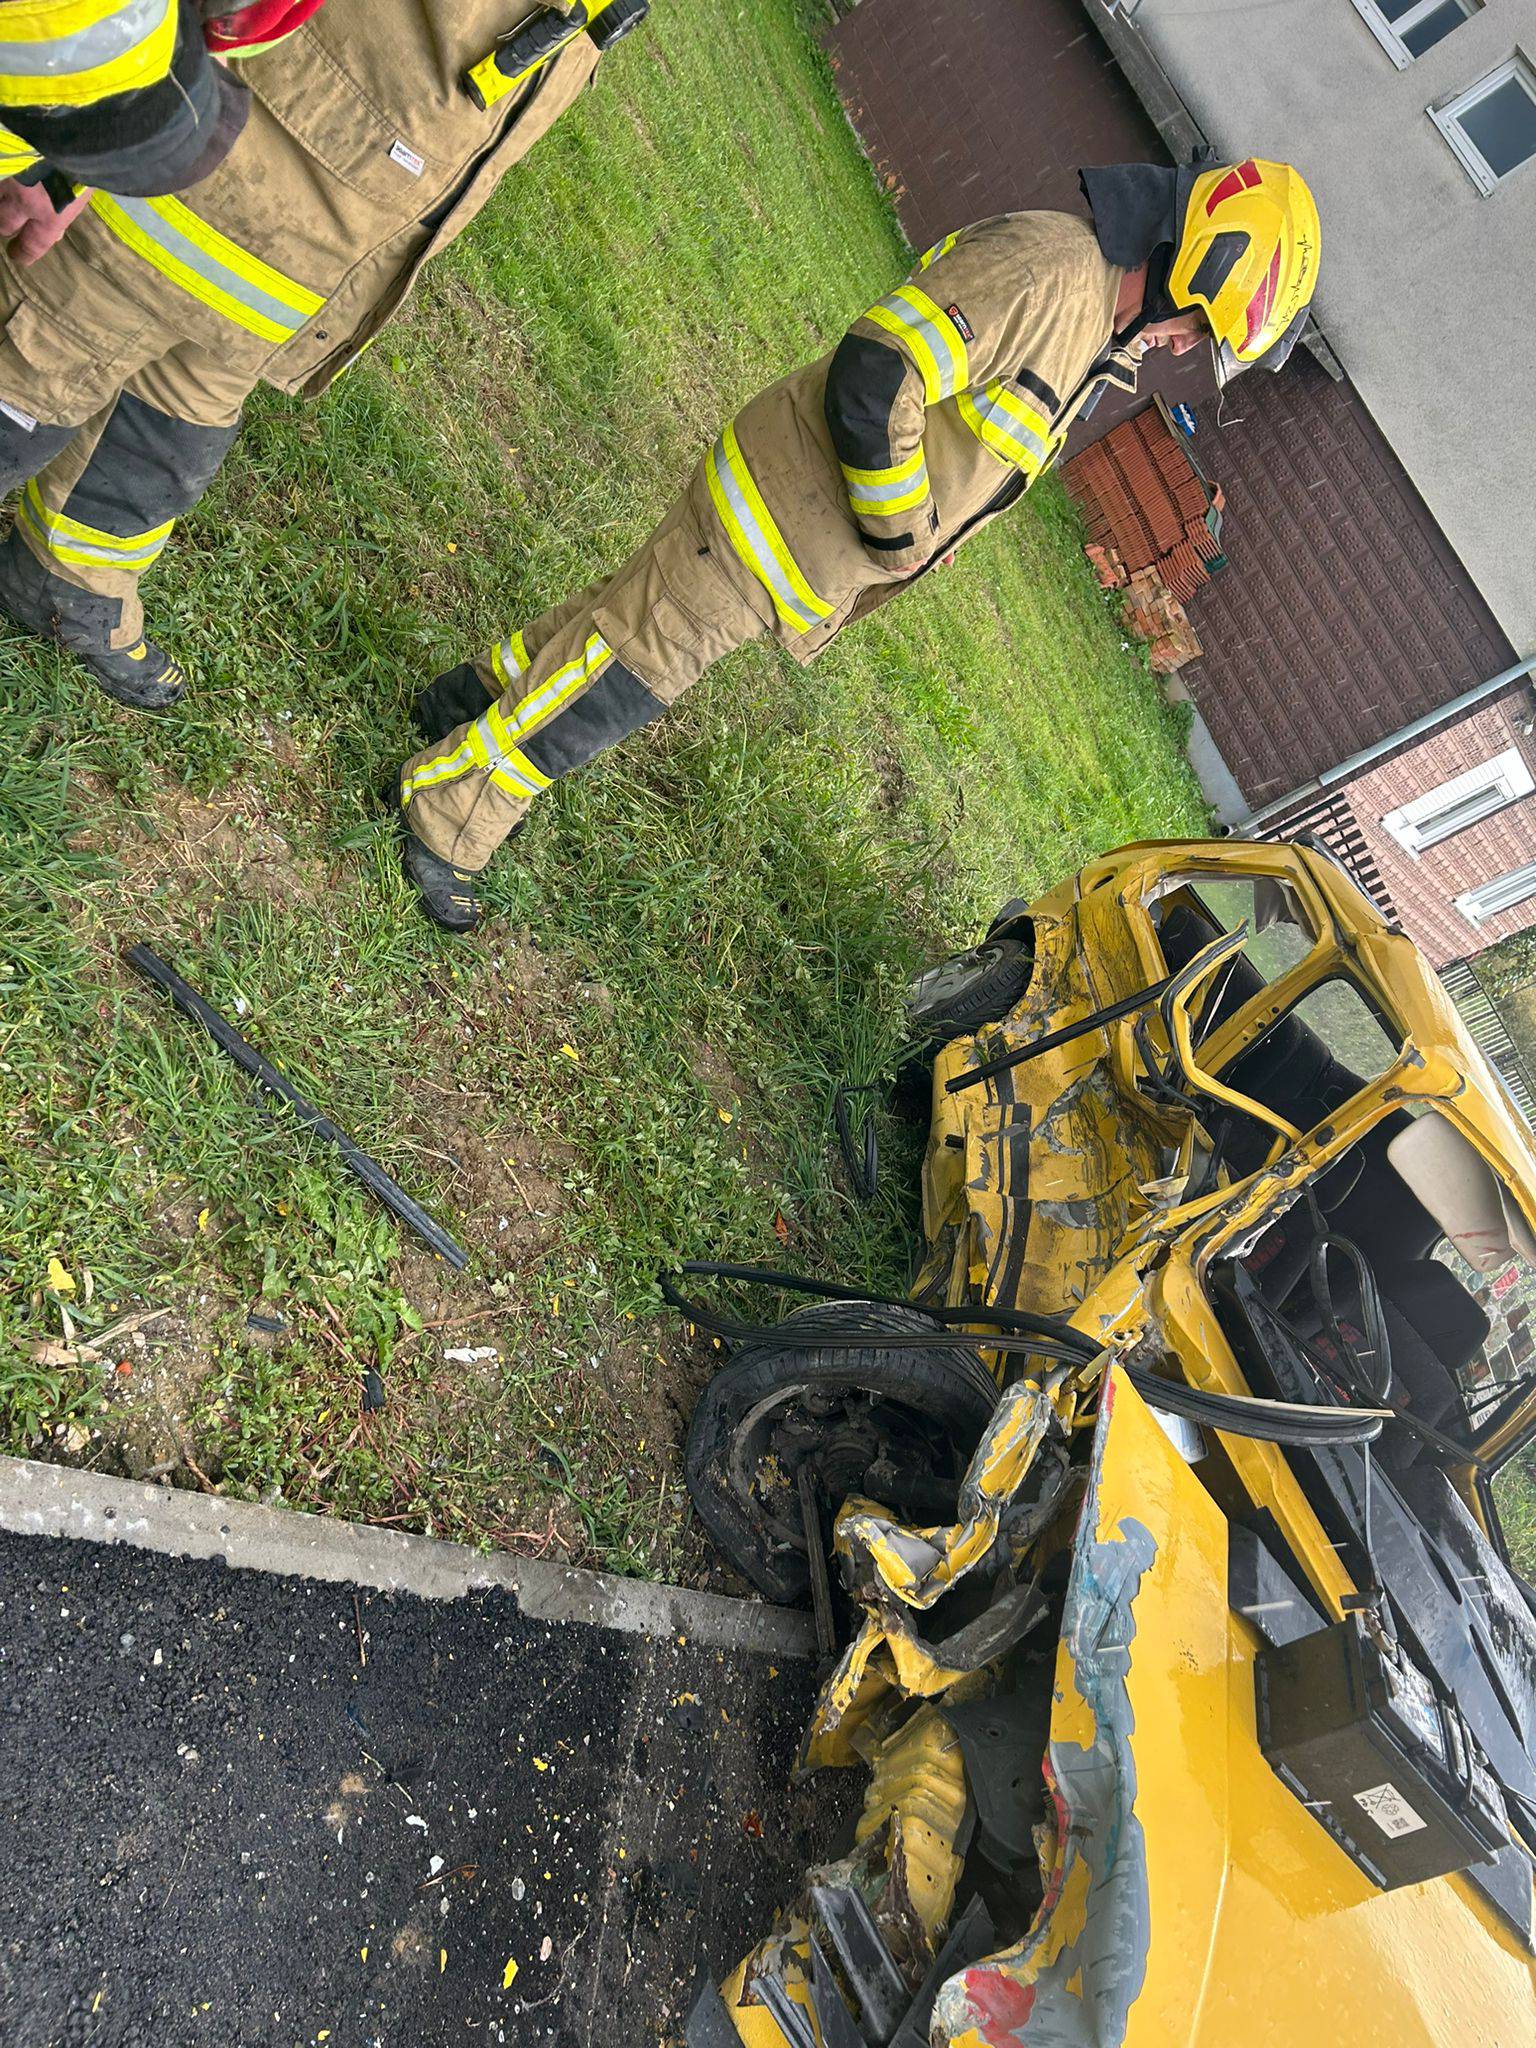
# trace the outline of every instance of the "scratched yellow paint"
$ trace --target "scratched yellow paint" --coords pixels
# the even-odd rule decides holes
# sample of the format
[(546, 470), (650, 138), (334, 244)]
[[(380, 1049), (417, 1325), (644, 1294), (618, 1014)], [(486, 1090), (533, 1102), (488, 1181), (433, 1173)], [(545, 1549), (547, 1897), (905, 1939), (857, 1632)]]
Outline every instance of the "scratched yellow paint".
[[(1257, 1747), (1253, 1663), (1258, 1638), (1227, 1606), (1226, 1518), (1140, 1400), (1123, 1380), (1117, 1387), (1102, 1479), (1100, 1534), (1133, 1516), (1151, 1530), (1158, 1550), (1137, 1594), (1129, 1682), (1138, 1791), (1136, 1809), (1146, 1840), (1152, 1928), (1146, 1982), (1132, 2010), (1125, 2048), (1162, 2048), (1175, 2038), (1195, 2048), (1286, 2048), (1331, 2042), (1412, 2044), (1418, 2048), (1529, 2048), (1536, 2035), (1536, 1966), (1461, 1878), (1379, 1893), (1276, 1776)], [(1256, 1996), (1255, 1960), (1262, 1959), (1262, 1996)]]

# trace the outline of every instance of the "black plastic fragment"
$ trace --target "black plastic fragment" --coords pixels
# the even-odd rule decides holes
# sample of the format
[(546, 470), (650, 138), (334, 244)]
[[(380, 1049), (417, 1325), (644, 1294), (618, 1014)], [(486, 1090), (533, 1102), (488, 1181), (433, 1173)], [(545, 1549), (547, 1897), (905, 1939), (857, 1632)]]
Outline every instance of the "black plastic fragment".
[(719, 1991), (712, 1981), (706, 1980), (702, 1985), (688, 2016), (684, 2035), (686, 2048), (740, 2048), (741, 2038), (729, 2016)]
[(810, 1943), (811, 1979), (811, 2000), (821, 2048), (883, 2048), (883, 2041), (856, 2025), (819, 1942), (813, 1936)]
[[(994, 1952), (999, 1945), (996, 1930), (985, 1902), (978, 1893), (955, 1922), (945, 1944), (891, 2042), (889, 2048), (929, 2048), (929, 2021), (939, 1988), (952, 1974)], [(712, 2048), (712, 2044), (703, 2041), (699, 2048)]]
[(1002, 1872), (1028, 1867), (1038, 1860), (1032, 1830), (1044, 1813), (1043, 1759), (1049, 1735), (1051, 1694), (1042, 1686), (1029, 1694), (1000, 1695), (939, 1708), (960, 1742), (967, 1786), (977, 1810), (979, 1849)]
[(854, 1995), (860, 2032), (867, 2041), (885, 2048), (910, 2001), (909, 1989), (863, 1897), (850, 1886), (812, 1886), (810, 1897), (814, 1921), (836, 1959), (842, 1980)]
[(1230, 1607), (1249, 1621), (1268, 1644), (1281, 1647), (1324, 1628), (1327, 1624), (1309, 1595), (1304, 1592), (1255, 1529), (1233, 1522), (1228, 1531), (1228, 1598)]
[(137, 943), (126, 950), (125, 959), (137, 972), (167, 993), (175, 1006), (201, 1026), (228, 1057), (265, 1090), (287, 1104), (307, 1127), (335, 1146), (347, 1168), (396, 1216), (418, 1235), (437, 1255), (459, 1271), (467, 1267), (468, 1253), (366, 1153), (294, 1088), (284, 1075), (251, 1046), (217, 1010), (148, 947)]

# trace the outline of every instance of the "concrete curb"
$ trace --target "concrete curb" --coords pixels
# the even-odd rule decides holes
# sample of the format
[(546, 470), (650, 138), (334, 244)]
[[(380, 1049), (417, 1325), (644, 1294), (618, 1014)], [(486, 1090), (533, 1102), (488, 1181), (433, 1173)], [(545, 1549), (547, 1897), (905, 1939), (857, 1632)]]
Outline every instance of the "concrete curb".
[(816, 1655), (812, 1617), (765, 1604), (561, 1566), (505, 1553), (482, 1554), (448, 1542), (23, 1460), (0, 1458), (0, 1531), (132, 1546), (166, 1555), (221, 1560), (230, 1567), (409, 1593), (428, 1599), (451, 1600), (485, 1587), (511, 1592), (525, 1616), (549, 1622), (569, 1622), (655, 1637), (684, 1637), (692, 1644), (797, 1659)]

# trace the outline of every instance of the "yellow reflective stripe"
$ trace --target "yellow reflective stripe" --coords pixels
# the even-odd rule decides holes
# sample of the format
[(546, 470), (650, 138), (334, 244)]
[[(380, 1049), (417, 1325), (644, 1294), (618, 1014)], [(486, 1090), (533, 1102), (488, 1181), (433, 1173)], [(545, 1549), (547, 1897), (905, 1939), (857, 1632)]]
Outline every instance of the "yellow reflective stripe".
[(969, 368), (966, 347), (952, 321), (933, 300), (915, 286), (905, 284), (869, 310), (865, 317), (905, 344), (923, 378), (925, 405), (932, 405), (969, 385)]
[(519, 629), (492, 650), (491, 659), (493, 670), (504, 690), (510, 690), (527, 670), (530, 663), (523, 634)]
[(508, 718), (503, 719), (498, 707), (493, 706), (485, 716), (496, 721), (496, 737), (509, 745), (515, 737), (526, 737), (536, 726), (544, 724), (572, 698), (583, 691), (612, 660), (612, 651), (600, 634), (594, 631), (588, 638), (582, 654), (562, 667), (520, 701)]
[(483, 718), (493, 780), (498, 780), (514, 794), (533, 794), (548, 787), (552, 779), (533, 762), (514, 742), (513, 731), (494, 705), (488, 709)]
[(911, 456), (901, 463), (878, 469), (863, 469), (843, 464), (843, 474), (850, 483), (873, 486), (898, 483), (916, 475), (925, 468), (925, 453), (921, 443)]
[(84, 566), (99, 566), (131, 572), (146, 569), (158, 558), (174, 526), (174, 521), (137, 535), (117, 536), (49, 510), (42, 499), (35, 479), (29, 482), (16, 510), (22, 522), (56, 559)]
[(706, 472), (711, 498), (740, 559), (768, 593), (782, 622), (795, 632), (806, 632), (832, 615), (836, 608), (816, 593), (789, 550), (745, 462), (733, 424), (728, 424), (707, 459)]
[(444, 781), (455, 779), (475, 766), (471, 745), (467, 740), (451, 755), (425, 763), (402, 782), (401, 789), (402, 801), (407, 803), (414, 794), (422, 789)]
[(236, 324), (275, 344), (284, 342), (325, 305), (325, 299), (253, 256), (196, 216), (176, 198), (130, 199), (95, 191), (90, 200), (91, 209), (117, 238), (174, 284)]
[(930, 248), (921, 256), (919, 263), (919, 270), (926, 270), (930, 265), (949, 252), (959, 238), (959, 230), (950, 234), (941, 241)]
[(145, 547), (155, 542), (163, 543), (174, 527), (174, 520), (169, 520), (153, 529), (130, 535), (116, 535), (90, 526), (63, 513), (50, 511), (41, 496), (37, 480), (33, 479), (27, 485), (26, 495), (40, 516), (62, 532), (84, 541), (108, 547), (134, 549)]
[(1046, 417), (996, 379), (977, 394), (960, 394), (956, 406), (966, 425), (993, 453), (1022, 470), (1032, 482), (1051, 462), (1057, 445)]
[(168, 76), (174, 54), (177, 25), (175, 0), (10, 0), (0, 8), (0, 103), (13, 106), (83, 106), (154, 83)]
[(9, 177), (17, 175), (39, 160), (39, 153), (29, 144), (0, 125), (0, 176)]
[(929, 495), (929, 483), (923, 448), (919, 448), (913, 457), (886, 470), (862, 470), (843, 465), (843, 474), (847, 485), (850, 507), (860, 517), (882, 517), (908, 511), (922, 504)]
[(1051, 423), (1048, 417), (1026, 398), (1022, 396), (1008, 384), (1000, 380), (994, 380), (985, 387), (985, 396), (989, 402), (1011, 417), (1029, 435), (1038, 439), (1048, 447), (1051, 438)]
[[(550, 720), (569, 700), (586, 689), (613, 659), (612, 650), (598, 632), (591, 633), (580, 656), (562, 666), (505, 716), (495, 704), (471, 724), (464, 740), (452, 754), (423, 764), (402, 785), (402, 799), (407, 802), (415, 792), (456, 778), (476, 768), (486, 771), (499, 789), (525, 801), (549, 786), (552, 780), (515, 742)], [(514, 642), (521, 648), (521, 635), (513, 635)]]
[(455, 753), (424, 764), (402, 783), (402, 800), (408, 802), (418, 791), (450, 781), (476, 769), (486, 773), (500, 790), (520, 800), (529, 800), (550, 782), (516, 749), (505, 750), (491, 742), (483, 721), (476, 721)]

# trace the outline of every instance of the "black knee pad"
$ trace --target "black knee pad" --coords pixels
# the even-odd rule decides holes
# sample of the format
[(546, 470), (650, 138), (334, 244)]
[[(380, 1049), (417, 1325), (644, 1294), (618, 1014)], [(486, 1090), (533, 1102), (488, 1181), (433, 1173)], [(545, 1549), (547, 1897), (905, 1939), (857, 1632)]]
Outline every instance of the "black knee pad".
[(175, 418), (126, 393), (120, 397), (87, 465), (64, 508), (69, 516), (108, 533), (138, 533), (184, 515), (199, 502), (238, 433), (239, 423), (224, 427), (206, 427)]
[(15, 415), (22, 410), (0, 399), (0, 493), (8, 492), (28, 481), (66, 447), (78, 428), (51, 426), (38, 422), (28, 428)]

